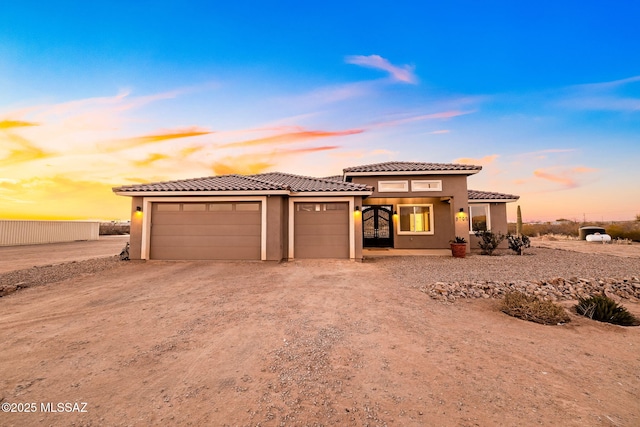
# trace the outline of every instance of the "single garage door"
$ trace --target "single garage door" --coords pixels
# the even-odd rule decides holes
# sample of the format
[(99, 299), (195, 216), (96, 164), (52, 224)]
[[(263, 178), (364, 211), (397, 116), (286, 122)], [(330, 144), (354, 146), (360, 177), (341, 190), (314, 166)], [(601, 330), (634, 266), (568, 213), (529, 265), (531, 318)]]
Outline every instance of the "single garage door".
[(328, 202), (324, 203), (295, 203), (294, 224), (294, 258), (349, 258), (349, 214), (347, 202)]
[(162, 260), (261, 260), (261, 202), (220, 202), (218, 203), (153, 203), (151, 224), (150, 258)]

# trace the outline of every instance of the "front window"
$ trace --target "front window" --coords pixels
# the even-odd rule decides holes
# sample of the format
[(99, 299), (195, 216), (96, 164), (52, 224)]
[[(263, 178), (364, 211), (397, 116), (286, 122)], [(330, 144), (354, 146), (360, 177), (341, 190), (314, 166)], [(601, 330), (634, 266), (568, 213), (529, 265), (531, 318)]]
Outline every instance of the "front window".
[(399, 205), (399, 234), (433, 234), (433, 222), (432, 205)]
[(489, 213), (489, 205), (470, 205), (469, 208), (470, 216), (469, 220), (471, 232), (486, 231), (491, 229)]

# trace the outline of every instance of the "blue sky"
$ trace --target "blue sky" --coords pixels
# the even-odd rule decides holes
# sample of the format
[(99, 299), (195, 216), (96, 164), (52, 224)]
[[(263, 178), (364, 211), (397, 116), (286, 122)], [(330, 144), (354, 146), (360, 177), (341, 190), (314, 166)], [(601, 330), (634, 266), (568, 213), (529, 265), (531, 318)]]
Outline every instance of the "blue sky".
[[(610, 2), (544, 1), (534, 3), (457, 1), (443, 2), (324, 2), (320, 5), (297, 2), (221, 4), (217, 2), (24, 2), (4, 3), (0, 17), (0, 218), (127, 218), (129, 199), (111, 195), (111, 186), (228, 173), (254, 173), (274, 170), (316, 176), (339, 174), (344, 167), (394, 160), (482, 164), (483, 172), (470, 178), (470, 188), (518, 194), (525, 220), (582, 219), (633, 219), (640, 211), (640, 54), (640, 5), (631, 1)], [(509, 206), (509, 218), (515, 217), (515, 204)]]

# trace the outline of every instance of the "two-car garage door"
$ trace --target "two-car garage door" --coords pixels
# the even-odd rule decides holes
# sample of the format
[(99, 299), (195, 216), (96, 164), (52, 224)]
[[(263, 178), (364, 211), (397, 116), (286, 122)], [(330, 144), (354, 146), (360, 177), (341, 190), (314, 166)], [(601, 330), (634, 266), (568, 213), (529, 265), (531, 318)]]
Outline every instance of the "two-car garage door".
[[(152, 202), (149, 254), (149, 259), (164, 260), (260, 260), (262, 253), (262, 203), (258, 201), (234, 202)], [(293, 206), (293, 255), (295, 259), (314, 258), (350, 258), (349, 202), (295, 202)], [(284, 254), (274, 254), (271, 258), (280, 259)], [(271, 227), (278, 227), (284, 222), (280, 220)], [(273, 236), (273, 230), (264, 234)], [(284, 233), (281, 238), (286, 239)]]
[(261, 260), (261, 202), (251, 202), (183, 203), (153, 203), (150, 243), (150, 258), (162, 260)]

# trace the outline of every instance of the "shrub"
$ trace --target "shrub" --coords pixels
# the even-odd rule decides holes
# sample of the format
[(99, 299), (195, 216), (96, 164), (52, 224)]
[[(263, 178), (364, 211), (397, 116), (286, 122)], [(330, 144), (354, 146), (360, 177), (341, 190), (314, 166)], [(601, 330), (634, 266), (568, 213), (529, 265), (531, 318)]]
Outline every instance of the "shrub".
[(546, 325), (553, 325), (561, 323), (565, 323), (570, 320), (568, 315), (562, 306), (549, 301), (543, 301), (534, 296), (530, 296), (518, 291), (514, 291), (506, 294), (502, 302), (501, 311), (511, 316), (525, 320)]
[(463, 244), (467, 242), (465, 238), (464, 237), (456, 236), (454, 239), (450, 240), (450, 243)]
[(507, 237), (509, 248), (515, 252), (519, 255), (523, 254), (525, 248), (529, 248), (531, 246), (529, 237), (525, 235), (520, 236), (509, 234), (507, 234)]
[(627, 311), (623, 306), (619, 306), (613, 299), (603, 295), (597, 295), (589, 298), (579, 298), (578, 303), (575, 307), (578, 314), (579, 314), (594, 320), (625, 326), (640, 326), (640, 320)]
[(501, 233), (494, 233), (489, 230), (484, 231), (477, 231), (473, 234), (480, 239), (478, 244), (482, 251), (481, 253), (484, 255), (491, 255), (499, 245), (505, 238), (506, 236)]

